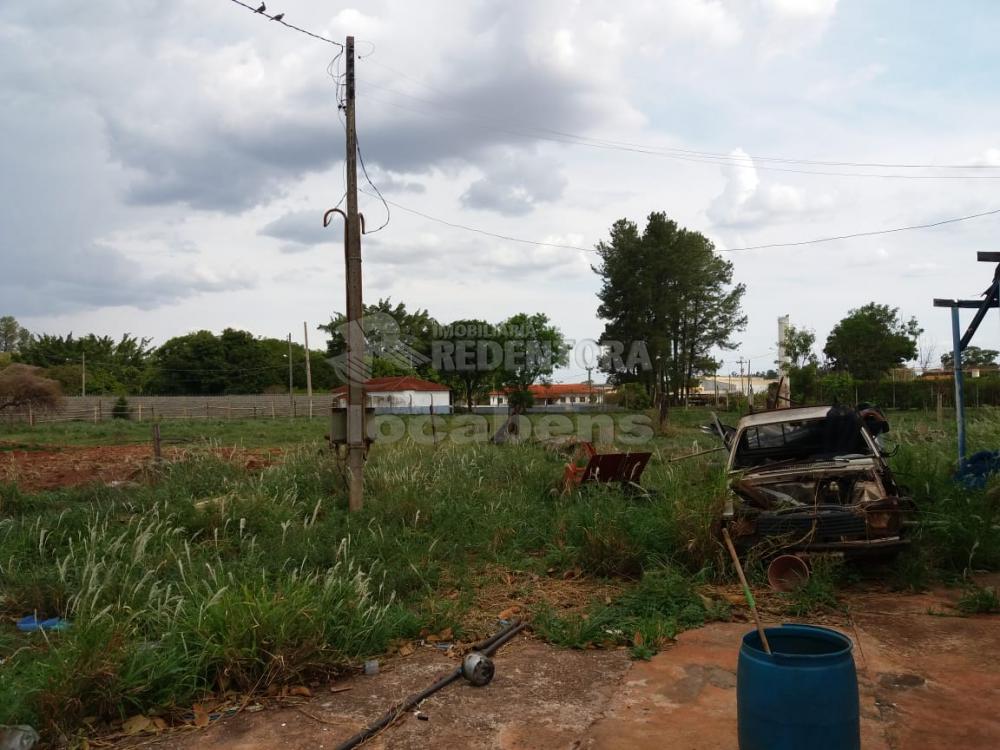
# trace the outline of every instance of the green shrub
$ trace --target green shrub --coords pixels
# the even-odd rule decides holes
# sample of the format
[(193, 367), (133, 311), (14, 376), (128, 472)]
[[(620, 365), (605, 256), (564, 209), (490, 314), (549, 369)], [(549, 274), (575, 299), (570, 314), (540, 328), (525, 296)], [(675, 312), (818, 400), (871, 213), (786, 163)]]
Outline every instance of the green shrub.
[(996, 588), (985, 587), (973, 585), (966, 589), (956, 606), (965, 615), (977, 614), (996, 613), (1000, 612), (1000, 595)]
[(130, 408), (127, 399), (123, 396), (119, 396), (112, 409), (112, 419), (118, 419), (127, 420), (131, 418), (130, 413)]

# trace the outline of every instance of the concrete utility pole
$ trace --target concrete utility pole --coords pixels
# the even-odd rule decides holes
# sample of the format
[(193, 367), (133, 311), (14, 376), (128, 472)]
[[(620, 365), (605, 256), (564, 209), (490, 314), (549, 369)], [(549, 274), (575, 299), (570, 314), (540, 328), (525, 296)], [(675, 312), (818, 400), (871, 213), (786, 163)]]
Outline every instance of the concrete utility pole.
[(346, 307), (347, 327), (346, 348), (348, 377), (347, 392), (347, 430), (349, 485), (349, 508), (352, 512), (361, 510), (363, 506), (364, 426), (365, 412), (364, 375), (363, 371), (365, 342), (362, 334), (361, 319), (363, 314), (360, 233), (357, 191), (357, 143), (355, 101), (355, 41), (353, 36), (347, 36), (345, 46), (346, 68), (345, 86), (347, 201), (347, 217), (345, 250), (347, 303)]
[(790, 385), (786, 347), (786, 340), (789, 321), (789, 316), (785, 315), (778, 318), (778, 365), (779, 387), (777, 394), (776, 403), (776, 408), (786, 408), (791, 405), (790, 394)]
[(81, 395), (85, 397), (86, 395), (86, 356), (85, 351), (82, 354), (82, 365), (81, 388)]
[(743, 357), (741, 356), (738, 361), (740, 368), (740, 372), (739, 381), (741, 392), (741, 396), (744, 392), (744, 371), (743, 367), (745, 361)]
[(304, 341), (305, 357), (306, 377), (307, 393), (309, 405), (309, 418), (311, 419), (313, 415), (312, 390), (310, 355), (308, 337), (308, 326), (305, 320), (303, 324), (304, 332)]
[(290, 408), (290, 412), (289, 416), (294, 416), (294, 405), (293, 382), (293, 371), (292, 348), (292, 336), (290, 332), (288, 335), (288, 370), (289, 386)]

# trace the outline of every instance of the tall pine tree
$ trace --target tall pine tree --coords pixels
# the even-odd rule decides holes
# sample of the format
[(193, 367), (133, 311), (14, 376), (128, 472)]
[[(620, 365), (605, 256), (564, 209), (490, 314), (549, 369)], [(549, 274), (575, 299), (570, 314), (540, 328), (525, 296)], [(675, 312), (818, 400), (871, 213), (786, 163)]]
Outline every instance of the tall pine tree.
[(649, 365), (636, 359), (604, 357), (601, 367), (617, 382), (641, 382), (652, 395), (667, 394), (677, 399), (685, 398), (696, 376), (717, 366), (709, 357), (712, 348), (734, 349), (733, 334), (747, 325), (741, 307), (745, 286), (733, 283), (733, 265), (716, 254), (713, 243), (700, 233), (681, 228), (661, 212), (650, 213), (642, 234), (635, 223), (622, 218), (612, 226), (609, 241), (599, 243), (597, 250), (602, 262), (593, 269), (602, 278), (598, 315), (607, 322), (600, 343), (622, 342), (626, 354), (636, 342), (645, 342)]

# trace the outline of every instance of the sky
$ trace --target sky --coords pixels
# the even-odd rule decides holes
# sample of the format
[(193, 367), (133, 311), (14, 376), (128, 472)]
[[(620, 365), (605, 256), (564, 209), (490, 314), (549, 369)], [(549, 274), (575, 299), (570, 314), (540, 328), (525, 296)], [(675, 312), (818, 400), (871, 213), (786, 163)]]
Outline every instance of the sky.
[[(1000, 5), (970, 0), (947, 12), (926, 1), (714, 0), (327, 2), (268, 0), (268, 12), (332, 40), (357, 37), (357, 131), (369, 177), (394, 206), (384, 229), (363, 238), (365, 301), (388, 297), (446, 321), (472, 317), (498, 321), (518, 312), (544, 312), (573, 340), (600, 337), (592, 248), (620, 217), (640, 223), (654, 210), (708, 236), (733, 264), (735, 280), (746, 284), (747, 329), (737, 334), (738, 349), (720, 354), (726, 373), (743, 357), (762, 370), (773, 365), (778, 316), (815, 331), (821, 346), (832, 326), (852, 308), (876, 300), (917, 318), (925, 329), (920, 345), (937, 359), (950, 345), (950, 317), (932, 298), (976, 297), (987, 286), (993, 269), (976, 261), (976, 250), (996, 250), (1000, 215), (929, 229), (787, 248), (739, 249), (926, 223), (1000, 208), (1000, 102), (994, 94), (1000, 67)], [(244, 328), (259, 335), (300, 338), (306, 320), (314, 349), (323, 345), (317, 326), (345, 307), (341, 224), (322, 228), (322, 215), (344, 195), (344, 136), (336, 98), (337, 47), (295, 32), (226, 0), (106, 0), (97, 4), (37, 0), (0, 5), (0, 308), (34, 332), (150, 336), (155, 344), (196, 329)], [(493, 233), (583, 249), (515, 243), (447, 226), (410, 211)], [(381, 200), (360, 195), (369, 231), (387, 219)], [(991, 315), (974, 343), (1000, 349), (1000, 323)], [(573, 363), (556, 380), (581, 380), (582, 370)], [(961, 165), (965, 169), (842, 164)]]

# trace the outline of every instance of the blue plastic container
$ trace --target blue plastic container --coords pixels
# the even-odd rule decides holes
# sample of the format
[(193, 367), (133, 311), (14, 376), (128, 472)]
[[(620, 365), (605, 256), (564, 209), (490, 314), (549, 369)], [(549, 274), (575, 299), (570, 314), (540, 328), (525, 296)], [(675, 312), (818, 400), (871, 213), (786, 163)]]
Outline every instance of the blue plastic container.
[(853, 645), (849, 638), (831, 629), (814, 626), (789, 624), (765, 630), (772, 652), (766, 655), (756, 629), (743, 636), (737, 671), (738, 733), (740, 750), (860, 750), (859, 698), (856, 672), (852, 654)]

